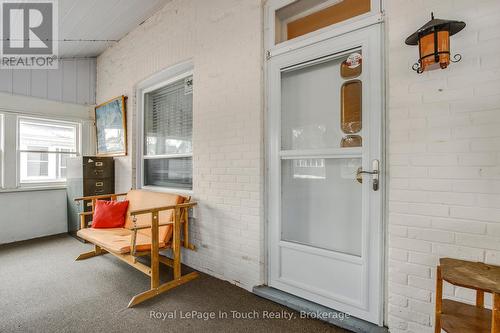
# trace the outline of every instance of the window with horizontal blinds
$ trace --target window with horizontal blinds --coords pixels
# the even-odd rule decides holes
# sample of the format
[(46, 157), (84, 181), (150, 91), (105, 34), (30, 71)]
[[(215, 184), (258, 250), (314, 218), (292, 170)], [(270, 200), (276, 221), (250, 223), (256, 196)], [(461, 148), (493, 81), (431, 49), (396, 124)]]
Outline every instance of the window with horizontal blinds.
[(192, 94), (192, 76), (188, 76), (145, 94), (144, 99), (144, 180), (144, 185), (186, 189), (192, 189), (192, 129), (193, 125), (192, 114), (193, 101)]

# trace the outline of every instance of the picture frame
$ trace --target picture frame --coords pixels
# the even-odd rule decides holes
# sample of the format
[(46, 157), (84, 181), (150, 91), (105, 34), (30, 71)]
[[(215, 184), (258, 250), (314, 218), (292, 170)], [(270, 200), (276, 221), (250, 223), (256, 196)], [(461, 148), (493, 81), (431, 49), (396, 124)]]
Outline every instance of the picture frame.
[(127, 138), (126, 115), (126, 103), (127, 97), (123, 95), (98, 105), (94, 108), (95, 116), (96, 146), (96, 156), (127, 156)]

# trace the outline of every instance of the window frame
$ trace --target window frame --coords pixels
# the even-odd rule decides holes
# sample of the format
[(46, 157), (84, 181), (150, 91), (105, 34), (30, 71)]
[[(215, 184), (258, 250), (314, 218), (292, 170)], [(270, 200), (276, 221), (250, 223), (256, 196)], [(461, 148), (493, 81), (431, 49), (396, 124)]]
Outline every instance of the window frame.
[[(153, 91), (161, 88), (190, 76), (194, 76), (194, 67), (191, 61), (187, 61), (173, 66), (159, 72), (138, 84), (136, 88), (137, 96), (138, 113), (137, 120), (137, 137), (136, 171), (135, 178), (136, 187), (140, 189), (146, 189), (163, 192), (193, 195), (194, 179), (194, 159), (193, 150), (191, 153), (173, 154), (160, 155), (153, 157), (149, 157), (149, 159), (156, 158), (174, 158), (191, 157), (193, 165), (192, 172), (192, 185), (191, 189), (186, 189), (171, 187), (148, 185), (144, 185), (144, 163), (145, 159), (144, 148), (144, 126), (145, 104), (145, 95)], [(193, 119), (194, 117), (194, 102), (193, 104)], [(193, 100), (195, 92), (193, 88)], [(194, 138), (192, 134), (191, 139)]]
[[(21, 134), (20, 127), (23, 120), (32, 121), (38, 123), (44, 123), (52, 125), (72, 126), (75, 130), (75, 145), (76, 151), (68, 154), (72, 156), (80, 156), (82, 149), (82, 126), (81, 122), (64, 120), (53, 118), (40, 117), (25, 115), (16, 115), (16, 145), (15, 149), (16, 153), (16, 188), (20, 189), (41, 188), (66, 187), (66, 180), (46, 180), (36, 181), (38, 180), (21, 181), (21, 153), (38, 152), (34, 150), (22, 149), (20, 148)], [(49, 162), (51, 153), (61, 155), (61, 152), (55, 151), (48, 151), (46, 152), (49, 156)], [(56, 159), (56, 168), (59, 168), (59, 166)]]

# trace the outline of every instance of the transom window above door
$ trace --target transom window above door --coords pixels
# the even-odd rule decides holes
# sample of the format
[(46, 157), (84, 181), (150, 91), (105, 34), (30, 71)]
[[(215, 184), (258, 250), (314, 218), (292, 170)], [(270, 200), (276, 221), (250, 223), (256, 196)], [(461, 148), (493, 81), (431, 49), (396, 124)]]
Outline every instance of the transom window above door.
[(268, 0), (266, 8), (266, 47), (269, 57), (286, 52), (295, 47), (302, 47), (326, 38), (334, 37), (379, 22), (383, 19), (381, 15), (381, 0)]
[(276, 11), (276, 18), (278, 30), (276, 36), (276, 43), (278, 43), (298, 37), (317, 30), (337, 23), (342, 22), (357, 16), (370, 12), (371, 8), (371, 0), (337, 0), (333, 1), (325, 0), (298, 0)]

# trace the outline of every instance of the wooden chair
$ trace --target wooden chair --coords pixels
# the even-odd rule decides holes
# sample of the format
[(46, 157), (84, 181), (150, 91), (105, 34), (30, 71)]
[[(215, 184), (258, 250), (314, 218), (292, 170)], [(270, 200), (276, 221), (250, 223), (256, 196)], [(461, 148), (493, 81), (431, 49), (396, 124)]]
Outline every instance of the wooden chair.
[[(181, 276), (181, 246), (190, 250), (196, 249), (189, 241), (189, 220), (188, 215), (189, 209), (195, 206), (197, 202), (190, 202), (191, 198), (164, 193), (159, 193), (141, 190), (132, 190), (127, 193), (81, 197), (74, 199), (74, 201), (92, 202), (92, 211), (80, 213), (80, 229), (76, 235), (95, 245), (93, 250), (79, 255), (75, 260), (82, 260), (109, 253), (149, 276), (151, 281), (150, 289), (133, 297), (127, 307), (132, 307), (169, 290), (192, 280), (198, 276), (197, 271)], [(99, 229), (87, 228), (87, 216), (93, 216), (96, 201), (102, 199), (116, 200), (120, 197), (125, 197), (129, 202), (126, 224), (123, 228)], [(159, 262), (173, 268), (173, 280), (160, 285), (159, 278)], [(136, 260), (143, 256), (151, 256), (151, 262), (150, 267)], [(171, 249), (173, 258), (166, 257), (159, 252), (164, 249)], [(183, 239), (181, 239), (181, 227), (183, 231)]]
[[(440, 264), (437, 268), (436, 285), (435, 333), (441, 333), (441, 329), (449, 333), (500, 333), (500, 267), (477, 262), (472, 262), (448, 258), (440, 258)], [(443, 299), (443, 281), (462, 287), (476, 290), (476, 306), (448, 299)], [(484, 308), (484, 292), (492, 293), (492, 310)]]

